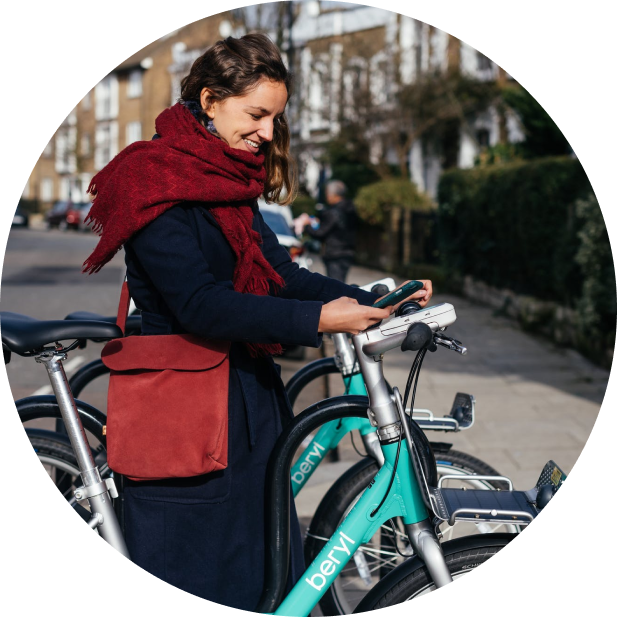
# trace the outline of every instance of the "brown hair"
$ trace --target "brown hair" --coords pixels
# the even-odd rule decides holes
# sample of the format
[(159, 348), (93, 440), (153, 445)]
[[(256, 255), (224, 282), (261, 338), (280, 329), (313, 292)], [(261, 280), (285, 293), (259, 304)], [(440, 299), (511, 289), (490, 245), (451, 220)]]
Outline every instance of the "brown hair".
[[(181, 82), (181, 101), (200, 101), (201, 90), (208, 88), (212, 93), (211, 102), (224, 100), (231, 97), (243, 96), (258, 85), (261, 80), (266, 79), (285, 84), (289, 97), (291, 93), (292, 77), (283, 62), (278, 47), (264, 34), (252, 33), (238, 39), (231, 37), (218, 41), (193, 63), (190, 72)], [(284, 114), (275, 121), (272, 141), (262, 146), (265, 157), (266, 180), (264, 186), (264, 196), (267, 201), (275, 201), (282, 204), (289, 204), (295, 197), (297, 182), (292, 158), (289, 151), (290, 133), (287, 118)], [(197, 118), (205, 125), (208, 119), (204, 110)], [(287, 194), (281, 199), (283, 189)]]

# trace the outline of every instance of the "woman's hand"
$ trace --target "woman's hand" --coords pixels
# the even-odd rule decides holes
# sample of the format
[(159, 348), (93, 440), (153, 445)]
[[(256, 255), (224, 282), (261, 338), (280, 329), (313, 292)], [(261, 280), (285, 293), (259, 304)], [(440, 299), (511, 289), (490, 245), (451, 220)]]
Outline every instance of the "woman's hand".
[(390, 306), (382, 309), (361, 305), (354, 299), (347, 297), (342, 297), (323, 305), (319, 322), (318, 331), (324, 333), (339, 333), (344, 332), (352, 334), (357, 334), (378, 322), (389, 317), (393, 310)]
[[(414, 301), (418, 303), (422, 308), (428, 303), (431, 298), (433, 294), (433, 289), (431, 280), (425, 280), (415, 279), (424, 284), (424, 288), (416, 292), (404, 300), (400, 302), (393, 307), (393, 311), (397, 309), (401, 305), (405, 302), (410, 301)], [(395, 289), (398, 289), (410, 281), (406, 281), (399, 286)]]

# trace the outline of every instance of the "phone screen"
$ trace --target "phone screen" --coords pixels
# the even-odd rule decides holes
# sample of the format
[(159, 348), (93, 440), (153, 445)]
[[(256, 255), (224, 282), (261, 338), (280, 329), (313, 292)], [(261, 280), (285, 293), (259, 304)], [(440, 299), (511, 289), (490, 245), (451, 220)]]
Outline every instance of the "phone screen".
[(373, 306), (377, 308), (382, 308), (397, 304), (412, 295), (417, 291), (423, 288), (423, 283), (419, 281), (410, 281), (400, 288), (391, 292), (374, 303)]

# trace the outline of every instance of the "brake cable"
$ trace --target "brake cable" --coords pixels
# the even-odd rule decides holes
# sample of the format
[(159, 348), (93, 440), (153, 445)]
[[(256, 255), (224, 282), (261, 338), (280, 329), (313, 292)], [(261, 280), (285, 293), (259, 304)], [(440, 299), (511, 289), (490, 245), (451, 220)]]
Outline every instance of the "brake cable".
[[(411, 367), (407, 383), (405, 397), (405, 401), (403, 405), (403, 414), (406, 407), (406, 401), (408, 397), (412, 382), (414, 382), (412, 401), (412, 411), (421, 367), (426, 353), (426, 349), (422, 349), (418, 351)], [(401, 446), (403, 431), (402, 429), (399, 434), (397, 450), (389, 485), (383, 498), (379, 504), (371, 513), (371, 518), (376, 515), (385, 502), (392, 487), (397, 468)]]

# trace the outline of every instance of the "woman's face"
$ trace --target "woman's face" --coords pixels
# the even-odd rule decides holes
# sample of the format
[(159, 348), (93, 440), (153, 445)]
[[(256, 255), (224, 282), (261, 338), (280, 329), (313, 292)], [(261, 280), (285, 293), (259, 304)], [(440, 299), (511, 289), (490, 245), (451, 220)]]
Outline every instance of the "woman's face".
[(218, 134), (230, 147), (244, 150), (257, 155), (262, 144), (271, 141), (273, 137), (274, 123), (284, 112), (287, 100), (287, 89), (283, 83), (263, 79), (253, 90), (242, 96), (228, 98), (222, 101), (214, 101), (208, 110), (207, 105), (211, 90), (204, 88), (201, 93), (200, 101), (203, 109), (207, 109), (206, 113), (212, 120)]

